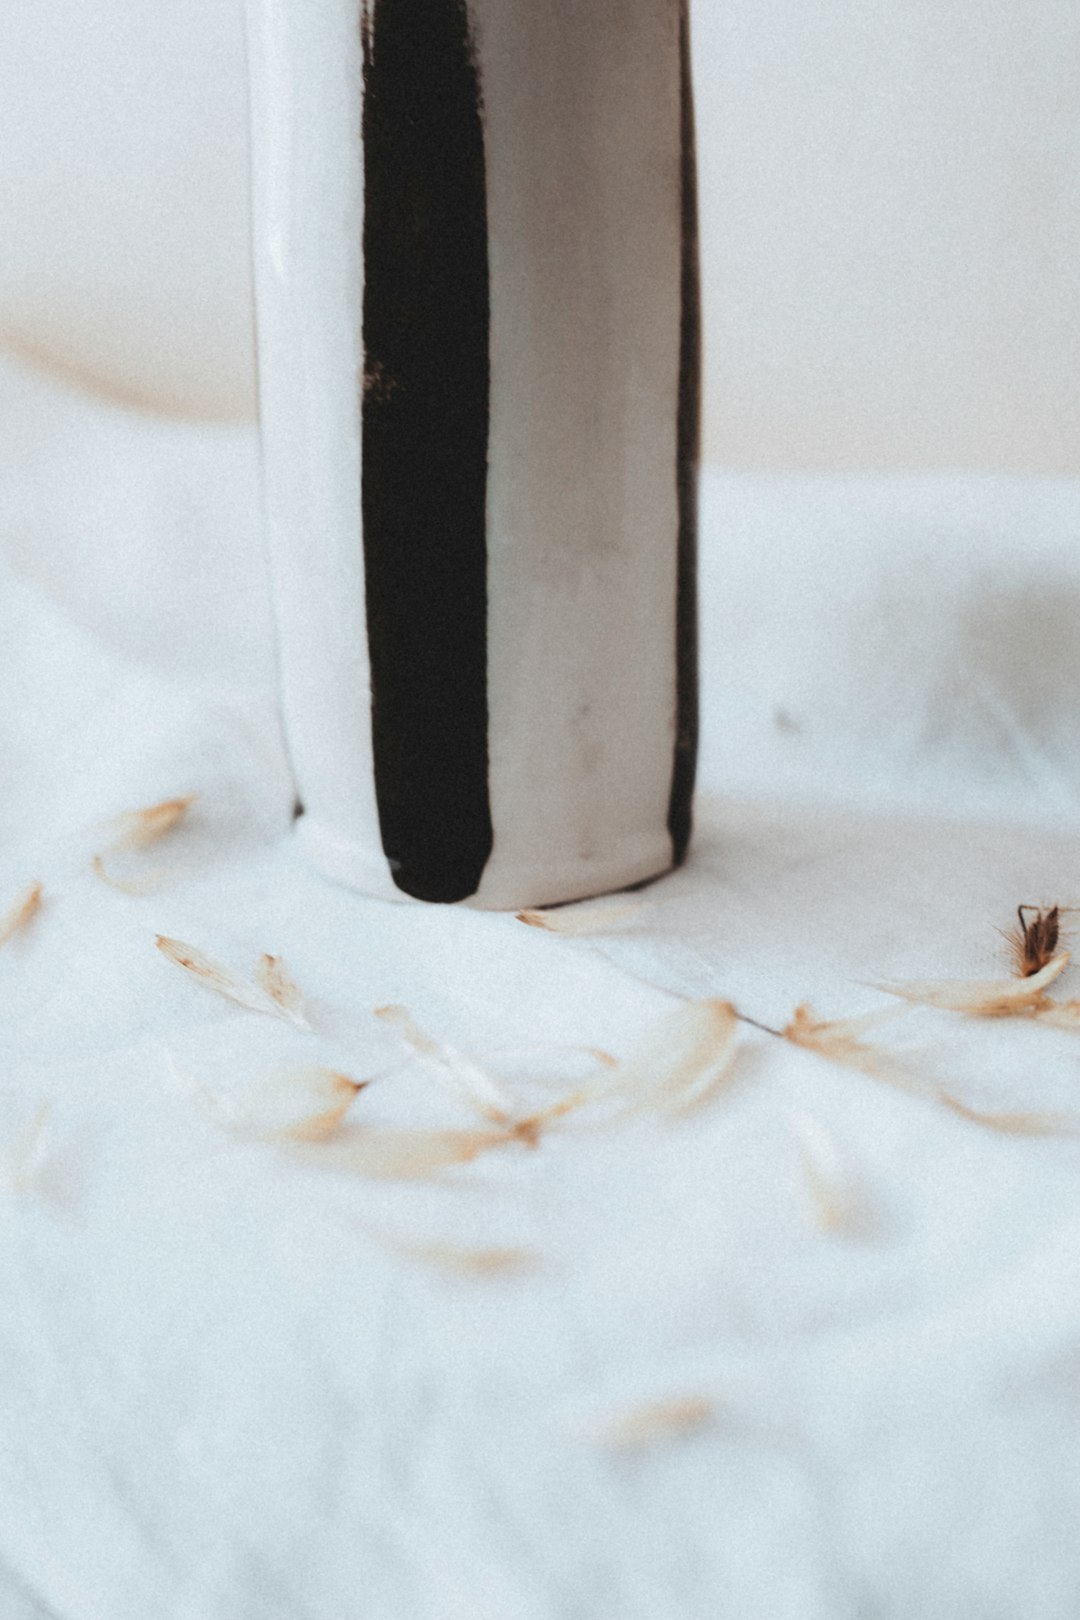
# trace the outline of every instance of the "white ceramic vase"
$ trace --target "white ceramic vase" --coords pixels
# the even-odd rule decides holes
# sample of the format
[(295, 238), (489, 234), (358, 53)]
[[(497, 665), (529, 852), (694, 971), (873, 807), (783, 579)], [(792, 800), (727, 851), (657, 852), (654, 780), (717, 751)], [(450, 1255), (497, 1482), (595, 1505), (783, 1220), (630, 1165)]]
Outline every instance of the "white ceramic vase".
[(689, 839), (696, 731), (695, 535), (699, 322), (693, 129), (685, 0), (248, 0), (259, 372), (269, 550), (278, 620), (285, 723), (302, 809), (297, 835), (321, 870), (375, 895), (506, 908), (569, 901), (640, 883), (681, 861)]

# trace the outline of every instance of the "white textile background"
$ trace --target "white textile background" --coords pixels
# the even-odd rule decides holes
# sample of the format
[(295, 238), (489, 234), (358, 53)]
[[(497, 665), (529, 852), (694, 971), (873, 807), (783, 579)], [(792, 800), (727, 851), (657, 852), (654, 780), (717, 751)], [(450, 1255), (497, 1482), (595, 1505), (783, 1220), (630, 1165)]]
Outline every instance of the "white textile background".
[[(252, 429), (142, 419), (7, 362), (0, 371), (0, 741), (7, 770), (0, 812), (0, 900), (42, 880), (41, 913), (0, 952), (0, 1152), (11, 1153), (44, 1103), (52, 1106), (39, 1173), (0, 1207), (0, 1609), (2, 1620), (1037, 1620), (1074, 1620), (1079, 1609), (1080, 1143), (1002, 1134), (747, 1027), (733, 1089), (687, 1118), (575, 1129), (415, 1184), (371, 1182), (232, 1138), (196, 1109), (177, 1072), (225, 1096), (284, 1065), (318, 1060), (361, 1078), (386, 1072), (398, 1050), (372, 1009), (401, 1002), (438, 1038), (478, 1055), (519, 1048), (505, 1082), (535, 1097), (560, 1085), (559, 1042), (628, 1051), (677, 1006), (668, 992), (723, 997), (776, 1027), (806, 998), (830, 1018), (883, 1006), (875, 980), (1002, 973), (1000, 928), (1020, 901), (1080, 902), (1079, 484), (970, 477), (767, 480), (709, 474), (704, 491), (705, 724), (698, 837), (687, 869), (637, 896), (640, 908), (589, 937), (559, 938), (497, 915), (379, 905), (325, 884), (297, 863), (289, 838), (292, 793), (278, 729)], [(918, 1013), (879, 1036), (976, 1110), (1078, 1113), (1078, 1037), (1027, 1024)], [(312, 1034), (231, 1006), (193, 984), (153, 948), (160, 931), (246, 971), (264, 951), (282, 955), (309, 998)], [(200, 796), (185, 826), (133, 862), (162, 873), (152, 893), (120, 894), (89, 868), (115, 814), (192, 791)], [(407, 1069), (386, 1073), (353, 1104), (356, 1119), (469, 1125), (470, 1114)], [(640, 1402), (683, 1398), (712, 1403), (708, 1426), (613, 1454), (595, 1427)], [(860, 1216), (849, 1232), (819, 1230), (798, 1141), (827, 1141)], [(436, 1243), (525, 1246), (539, 1263), (521, 1276), (446, 1276), (410, 1250)]]

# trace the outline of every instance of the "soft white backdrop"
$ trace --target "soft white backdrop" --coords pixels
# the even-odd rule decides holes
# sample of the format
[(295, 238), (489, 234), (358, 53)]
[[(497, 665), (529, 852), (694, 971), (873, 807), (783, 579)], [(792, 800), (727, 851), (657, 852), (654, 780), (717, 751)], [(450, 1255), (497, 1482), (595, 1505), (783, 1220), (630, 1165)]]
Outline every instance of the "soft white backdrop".
[[(1079, 903), (1080, 484), (1076, 445), (1077, 28), (1065, 1), (701, 0), (697, 12), (708, 334), (708, 454), (703, 509), (704, 734), (697, 837), (690, 865), (592, 937), (562, 939), (499, 916), (385, 906), (321, 883), (294, 858), (259, 525), (246, 250), (242, 41), (234, 0), (15, 0), (0, 29), (0, 323), (11, 341), (116, 394), (215, 423), (140, 415), (0, 355), (0, 915), (32, 878), (46, 885), (42, 911), (0, 956), (0, 1620), (343, 1620), (363, 1593), (364, 1620), (1072, 1620), (1080, 1613), (1080, 1327), (1076, 1033), (927, 1014), (869, 1037), (898, 1045), (929, 1096), (911, 1096), (748, 1028), (733, 1093), (694, 1115), (575, 1135), (426, 1186), (383, 1187), (221, 1136), (175, 1071), (223, 1097), (296, 1060), (375, 1075), (396, 1055), (372, 1008), (402, 1001), (438, 1036), (471, 1051), (569, 1040), (624, 1053), (683, 996), (724, 996), (776, 1028), (806, 996), (828, 1018), (883, 1006), (869, 981), (1003, 972), (999, 935), (1019, 901)], [(191, 942), (237, 969), (280, 951), (309, 997), (311, 1036), (208, 997), (153, 949), (158, 930)], [(134, 895), (105, 885), (88, 864), (118, 812), (195, 791), (200, 798), (177, 836), (140, 858), (159, 882)], [(711, 1428), (621, 1459), (594, 1444), (589, 1427), (648, 1399), (712, 1402)], [(447, 1240), (528, 1247), (540, 1263), (519, 1279), (443, 1277), (393, 1246)], [(361, 1094), (356, 1121), (472, 1123), (413, 1075)], [(853, 1222), (828, 1231), (799, 1145), (808, 1119)], [(13, 1187), (20, 1140), (51, 1106), (37, 1172)], [(935, 1102), (938, 1082), (997, 1129)], [(1053, 1133), (1044, 1137), (1009, 1134), (1015, 1115)]]
[[(706, 454), (740, 468), (966, 468), (1069, 473), (1080, 467), (1080, 206), (1080, 10), (1073, 0), (758, 0), (697, 0), (695, 8), (707, 328)], [(252, 342), (247, 270), (243, 42), (238, 0), (14, 0), (0, 31), (0, 332), (124, 395), (188, 414), (240, 417), (252, 411)]]

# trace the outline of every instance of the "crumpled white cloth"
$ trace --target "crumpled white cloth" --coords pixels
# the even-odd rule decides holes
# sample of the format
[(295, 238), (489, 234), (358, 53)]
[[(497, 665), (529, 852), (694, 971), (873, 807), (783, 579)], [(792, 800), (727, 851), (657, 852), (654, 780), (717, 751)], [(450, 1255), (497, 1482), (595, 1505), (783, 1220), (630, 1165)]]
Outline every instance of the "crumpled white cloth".
[[(697, 838), (688, 868), (645, 892), (605, 932), (565, 939), (496, 915), (377, 904), (322, 882), (295, 858), (259, 534), (253, 431), (152, 421), (77, 395), (12, 363), (0, 368), (0, 905), (42, 880), (41, 913), (0, 952), (0, 1151), (10, 1156), (49, 1103), (39, 1167), (0, 1207), (0, 1607), (1, 1620), (1048, 1620), (1079, 1613), (1080, 1139), (1007, 1135), (747, 1027), (732, 1090), (687, 1117), (562, 1130), (424, 1182), (393, 1184), (337, 1173), (225, 1132), (192, 1096), (229, 1096), (281, 1067), (318, 1062), (376, 1082), (353, 1104), (356, 1119), (471, 1126), (470, 1111), (407, 1067), (375, 1006), (402, 1002), (433, 1036), (486, 1059), (529, 1097), (558, 1096), (575, 1064), (561, 1044), (629, 1051), (679, 1005), (668, 992), (724, 998), (776, 1028), (806, 999), (831, 1018), (884, 1006), (874, 982), (897, 977), (1001, 976), (1001, 939), (1017, 902), (1080, 901), (1080, 485), (971, 477), (839, 480), (705, 477), (703, 542), (704, 740)], [(870, 1034), (974, 1109), (1080, 1113), (1080, 1035), (924, 1012)], [(153, 948), (157, 932), (183, 939), (245, 973), (265, 951), (282, 955), (309, 999), (312, 1033), (235, 1007), (201, 989)], [(185, 825), (123, 870), (161, 873), (151, 893), (120, 894), (89, 868), (116, 814), (190, 791), (200, 796)], [(648, 1402), (707, 1403), (709, 1423), (620, 1452), (604, 1444), (605, 1426)], [(454, 1276), (415, 1251), (436, 1244), (526, 1248), (538, 1263), (518, 1276)], [(850, 1230), (822, 1231), (807, 1178), (806, 1140), (822, 1149), (859, 1215)]]

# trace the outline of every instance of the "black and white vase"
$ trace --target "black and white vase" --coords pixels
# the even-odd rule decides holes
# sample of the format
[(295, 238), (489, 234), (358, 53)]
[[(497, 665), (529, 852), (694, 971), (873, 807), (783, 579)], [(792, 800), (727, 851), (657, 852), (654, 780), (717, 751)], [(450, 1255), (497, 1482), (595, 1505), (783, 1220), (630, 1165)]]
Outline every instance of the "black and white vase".
[(303, 811), (298, 835), (324, 872), (376, 895), (502, 908), (571, 901), (644, 881), (682, 861), (689, 837), (696, 737), (695, 509), (700, 367), (694, 152), (686, 0), (248, 0), (259, 370), (266, 499), (287, 730)]

